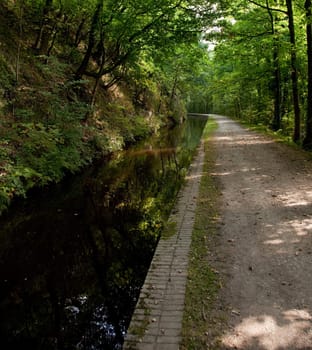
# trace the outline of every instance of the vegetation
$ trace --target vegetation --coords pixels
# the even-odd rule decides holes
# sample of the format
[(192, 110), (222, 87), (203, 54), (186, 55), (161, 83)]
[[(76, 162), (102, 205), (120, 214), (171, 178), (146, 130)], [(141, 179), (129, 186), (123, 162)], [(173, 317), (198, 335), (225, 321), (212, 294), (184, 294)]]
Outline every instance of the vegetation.
[(30, 188), (60, 181), (67, 172), (75, 172), (93, 161), (95, 157), (101, 157), (122, 148), (155, 131), (162, 125), (179, 122), (186, 114), (186, 102), (191, 100), (191, 89), (205, 55), (204, 46), (198, 44), (202, 27), (214, 20), (216, 13), (212, 3), (204, 6), (202, 0), (183, 1), (179, 0), (136, 1), (96, 0), (3, 0), (0, 5), (0, 144), (0, 213), (7, 207), (14, 196), (25, 195)]
[(96, 0), (3, 0), (0, 5), (0, 202), (0, 213), (7, 207), (14, 196), (25, 195), (30, 188), (59, 181), (69, 172), (74, 173), (98, 158), (120, 149), (154, 132), (163, 125), (182, 121), (187, 111), (224, 113), (252, 123), (267, 126), (279, 134), (290, 135), (294, 141), (308, 149), (312, 148), (312, 47), (311, 2), (307, 0), (242, 0), (228, 1), (140, 0), (136, 1)]
[(312, 142), (312, 125), (311, 121), (312, 109), (312, 66), (311, 5), (310, 1), (299, 0), (295, 2), (290, 0), (275, 1), (267, 0), (238, 0), (228, 2), (217, 27), (207, 33), (206, 39), (215, 44), (214, 49), (209, 55), (212, 74), (208, 86), (213, 102), (213, 111), (220, 113), (225, 113), (253, 123), (266, 125), (276, 132), (292, 136), (292, 140), (310, 150)]

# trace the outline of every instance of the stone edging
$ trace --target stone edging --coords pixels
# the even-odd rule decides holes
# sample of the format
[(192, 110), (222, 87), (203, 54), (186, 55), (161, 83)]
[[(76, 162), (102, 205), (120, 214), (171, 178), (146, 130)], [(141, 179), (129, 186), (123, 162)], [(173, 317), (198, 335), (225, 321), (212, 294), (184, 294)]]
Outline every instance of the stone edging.
[(169, 219), (169, 223), (174, 223), (177, 232), (169, 238), (161, 238), (157, 246), (152, 262), (141, 291), (137, 305), (130, 324), (123, 348), (125, 350), (178, 350), (181, 339), (182, 320), (183, 316), (188, 267), (188, 257), (192, 236), (198, 194), (204, 160), (204, 143), (200, 142), (197, 154), (194, 158), (189, 170), (189, 174), (186, 178), (186, 183), (180, 191), (176, 205)]

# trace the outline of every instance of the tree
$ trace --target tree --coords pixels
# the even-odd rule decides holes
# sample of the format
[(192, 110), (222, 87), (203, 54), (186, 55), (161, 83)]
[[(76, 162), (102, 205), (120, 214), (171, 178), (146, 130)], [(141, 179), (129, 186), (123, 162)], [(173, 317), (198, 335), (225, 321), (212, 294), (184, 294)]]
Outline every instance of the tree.
[[(223, 25), (221, 35), (221, 42), (216, 48), (214, 55), (212, 55), (214, 61), (219, 68), (220, 76), (216, 75), (217, 81), (217, 87), (216, 91), (221, 93), (223, 102), (219, 103), (216, 100), (215, 107), (219, 104), (231, 109), (234, 115), (245, 115), (254, 120), (258, 119), (258, 115), (272, 113), (272, 103), (275, 108), (274, 114), (279, 116), (281, 107), (281, 90), (276, 93), (276, 85), (280, 86), (282, 61), (280, 63), (279, 52), (281, 46), (279, 36), (282, 32), (277, 31), (275, 22), (276, 20), (271, 12), (264, 6), (260, 9), (252, 5), (249, 11), (243, 11), (237, 14), (235, 19)], [(224, 94), (222, 90), (222, 82), (224, 87)]]
[(280, 54), (279, 49), (280, 43), (279, 45), (280, 40), (277, 32), (276, 31), (276, 24), (277, 20), (275, 15), (271, 8), (270, 8), (268, 0), (266, 0), (266, 8), (269, 16), (271, 27), (271, 32), (273, 39), (273, 48), (272, 52), (273, 58), (274, 82), (274, 114), (273, 118), (272, 125), (273, 130), (277, 131), (277, 130), (281, 129), (282, 109), (281, 104), (282, 106), (282, 86), (281, 79)]
[(39, 32), (38, 32), (36, 40), (33, 46), (38, 52), (40, 54), (45, 55), (47, 52), (51, 35), (51, 14), (53, 7), (53, 0), (45, 0), (44, 6), (43, 6), (41, 22)]
[[(293, 120), (293, 140), (297, 143), (300, 139), (301, 122), (300, 111), (301, 107), (299, 95), (304, 93), (305, 82), (303, 78), (299, 81), (299, 76), (304, 77), (303, 71), (306, 60), (297, 42), (297, 37), (302, 38), (302, 25), (300, 21), (302, 13), (302, 8), (298, 2), (296, 8), (291, 0), (284, 1), (256, 0), (239, 0), (227, 7), (227, 19), (219, 24), (220, 30), (219, 39), (214, 58), (214, 63), (222, 69), (219, 61), (228, 62), (232, 59), (230, 71), (223, 71), (222, 76), (232, 77), (230, 98), (235, 114), (248, 115), (250, 120), (268, 123), (270, 112), (272, 116), (270, 122), (274, 130), (289, 129), (289, 120)], [(220, 78), (215, 91), (220, 91)], [(225, 49), (230, 58), (221, 52)], [(271, 90), (271, 99), (266, 93)], [(226, 98), (229, 102), (229, 96), (222, 95)], [(250, 67), (252, 61), (255, 68)], [(260, 66), (264, 69), (261, 74)], [(227, 89), (229, 89), (227, 79)], [(291, 92), (292, 99), (289, 98)]]
[(290, 39), (291, 49), (290, 47), (291, 67), (292, 90), (293, 94), (294, 116), (295, 120), (294, 121), (294, 125), (293, 142), (299, 142), (300, 138), (301, 119), (300, 114), (299, 96), (298, 85), (297, 59), (296, 46), (296, 37), (295, 33), (294, 20), (292, 4), (292, 0), (286, 0), (288, 20), (288, 23)]
[(87, 49), (83, 59), (75, 74), (75, 79), (77, 80), (81, 79), (83, 74), (85, 73), (88, 66), (89, 61), (91, 57), (92, 52), (96, 43), (96, 31), (99, 25), (101, 13), (103, 8), (103, 0), (98, 0), (93, 14), (88, 38)]
[(307, 51), (308, 69), (307, 76), (308, 82), (307, 105), (306, 127), (306, 131), (305, 136), (303, 143), (304, 147), (311, 149), (312, 147), (312, 17), (311, 4), (311, 0), (305, 0), (306, 23), (306, 29)]
[(126, 66), (134, 62), (142, 50), (147, 50), (151, 48), (156, 51), (164, 45), (168, 46), (172, 42), (192, 42), (197, 41), (203, 19), (207, 14), (201, 16), (200, 11), (196, 11), (184, 1), (180, 0), (168, 1), (141, 1), (136, 2), (128, 1), (119, 2), (111, 1), (98, 1), (94, 11), (90, 27), (87, 48), (82, 61), (75, 74), (75, 79), (81, 79), (83, 75), (95, 78), (93, 96), (100, 81), (103, 86), (109, 87), (123, 77)]

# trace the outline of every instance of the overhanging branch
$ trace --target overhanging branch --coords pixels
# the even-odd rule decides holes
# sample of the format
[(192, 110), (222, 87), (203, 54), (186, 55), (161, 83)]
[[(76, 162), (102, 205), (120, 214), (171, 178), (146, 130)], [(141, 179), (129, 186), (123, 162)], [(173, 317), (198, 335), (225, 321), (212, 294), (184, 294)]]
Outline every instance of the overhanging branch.
[(263, 5), (253, 0), (249, 0), (247, 1), (261, 8), (268, 10), (282, 13), (288, 15), (288, 12), (285, 10), (281, 10), (283, 9), (269, 7), (265, 5)]

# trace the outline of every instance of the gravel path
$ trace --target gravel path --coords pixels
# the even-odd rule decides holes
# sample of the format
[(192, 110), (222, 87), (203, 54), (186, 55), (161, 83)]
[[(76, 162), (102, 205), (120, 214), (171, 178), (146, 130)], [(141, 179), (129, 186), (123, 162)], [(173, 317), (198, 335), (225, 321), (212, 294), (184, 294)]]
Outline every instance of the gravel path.
[(312, 166), (311, 162), (303, 152), (275, 142), (266, 137), (245, 129), (226, 117), (213, 115), (219, 126), (212, 141), (217, 153), (217, 159), (213, 174), (221, 186), (222, 202), (220, 211), (221, 217), (218, 237), (212, 259), (223, 281), (221, 292), (221, 303), (227, 306), (228, 324), (222, 335), (220, 349), (244, 349), (279, 350), (312, 349)]

